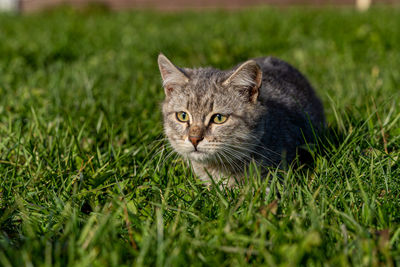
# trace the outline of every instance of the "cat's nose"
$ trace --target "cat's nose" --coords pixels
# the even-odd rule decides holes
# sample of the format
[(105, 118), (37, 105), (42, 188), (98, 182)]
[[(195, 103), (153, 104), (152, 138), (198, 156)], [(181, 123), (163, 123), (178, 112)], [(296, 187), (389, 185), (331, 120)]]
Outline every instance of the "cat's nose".
[(197, 146), (200, 141), (204, 139), (203, 138), (202, 136), (189, 136), (189, 139), (194, 146), (196, 150), (197, 148)]

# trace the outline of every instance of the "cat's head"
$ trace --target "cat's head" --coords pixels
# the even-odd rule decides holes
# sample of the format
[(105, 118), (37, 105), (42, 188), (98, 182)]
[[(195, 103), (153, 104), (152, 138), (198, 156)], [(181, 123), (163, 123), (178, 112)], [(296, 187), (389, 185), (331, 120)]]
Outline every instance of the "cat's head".
[(162, 78), (165, 95), (165, 99), (163, 103), (164, 131), (172, 146), (178, 153), (191, 160), (202, 162), (218, 162), (224, 158), (239, 159), (245, 158), (255, 140), (254, 132), (262, 109), (258, 100), (262, 77), (262, 73), (256, 62), (252, 60), (246, 62), (231, 71), (222, 71), (210, 68), (184, 69), (178, 67), (171, 63), (164, 55), (160, 54), (158, 58), (158, 63)]

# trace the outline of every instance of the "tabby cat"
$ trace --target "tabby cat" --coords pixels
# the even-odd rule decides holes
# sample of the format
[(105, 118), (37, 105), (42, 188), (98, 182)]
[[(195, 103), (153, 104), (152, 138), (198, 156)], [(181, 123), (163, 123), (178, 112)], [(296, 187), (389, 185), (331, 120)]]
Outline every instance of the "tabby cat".
[(211, 67), (201, 68), (178, 68), (165, 55), (159, 54), (158, 63), (163, 82), (165, 97), (162, 107), (165, 133), (174, 150), (190, 161), (196, 175), (209, 185), (211, 177), (216, 181), (222, 180), (226, 185), (231, 186), (244, 181), (246, 167), (253, 161), (260, 167), (281, 167), (283, 162), (290, 162), (295, 158), (297, 149), (300, 145), (313, 141), (324, 125), (324, 111), (321, 103), (307, 79), (296, 69), (282, 60), (272, 57), (264, 57), (249, 60), (229, 70), (219, 70)]

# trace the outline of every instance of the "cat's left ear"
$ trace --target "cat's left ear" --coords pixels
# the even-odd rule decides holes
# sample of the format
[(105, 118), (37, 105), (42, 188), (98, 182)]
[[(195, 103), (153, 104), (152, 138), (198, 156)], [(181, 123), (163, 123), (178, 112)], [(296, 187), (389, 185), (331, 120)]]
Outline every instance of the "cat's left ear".
[(159, 68), (163, 81), (163, 86), (165, 90), (166, 95), (169, 96), (174, 90), (175, 86), (180, 86), (187, 83), (189, 80), (188, 76), (180, 69), (173, 64), (167, 57), (162, 54), (161, 53), (158, 57), (158, 62)]
[(249, 60), (240, 65), (234, 72), (234, 73), (227, 78), (223, 83), (224, 86), (232, 86), (242, 88), (248, 91), (249, 96), (249, 100), (254, 103), (256, 102), (259, 94), (259, 89), (261, 85), (262, 79), (262, 72), (260, 68), (257, 63), (253, 60)]

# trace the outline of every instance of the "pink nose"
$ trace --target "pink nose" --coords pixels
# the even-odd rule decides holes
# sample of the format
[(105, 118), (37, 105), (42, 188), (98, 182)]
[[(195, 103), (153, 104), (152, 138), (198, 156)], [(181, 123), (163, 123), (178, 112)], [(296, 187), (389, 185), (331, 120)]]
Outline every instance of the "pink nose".
[(198, 144), (202, 139), (203, 141), (203, 137), (201, 136), (189, 136), (189, 139), (196, 149)]

